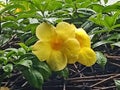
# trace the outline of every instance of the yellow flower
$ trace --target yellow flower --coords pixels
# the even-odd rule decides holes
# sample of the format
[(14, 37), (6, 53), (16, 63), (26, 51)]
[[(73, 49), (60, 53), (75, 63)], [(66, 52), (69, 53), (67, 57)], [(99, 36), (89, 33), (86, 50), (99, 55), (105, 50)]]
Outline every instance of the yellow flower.
[(16, 8), (15, 13), (18, 13), (22, 11), (22, 9), (20, 8)]
[(76, 38), (79, 42), (81, 47), (91, 47), (90, 36), (89, 38), (88, 34), (85, 32), (86, 31), (81, 28), (75, 30), (76, 36)]
[(41, 23), (36, 29), (36, 35), (39, 40), (33, 45), (32, 52), (37, 56), (40, 61), (46, 61), (50, 67), (53, 71), (57, 71), (61, 70), (65, 68), (67, 64), (75, 64), (73, 63), (78, 62), (86, 66), (90, 66), (94, 64), (96, 61), (96, 56), (95, 52), (91, 49), (91, 45), (90, 38), (86, 32), (81, 28), (77, 29), (73, 24), (69, 24), (65, 22), (59, 22), (56, 27), (53, 26), (47, 23)]
[[(66, 23), (67, 22), (61, 22), (59, 23), (58, 23), (56, 27), (53, 26), (49, 24), (45, 23), (41, 23), (36, 29), (36, 35), (39, 40), (33, 45), (33, 47), (32, 52), (38, 57), (40, 61), (46, 61), (50, 67), (53, 71), (57, 71), (61, 70), (65, 68), (68, 62), (70, 62), (70, 59), (74, 60), (78, 60), (77, 59), (79, 55), (80, 49), (80, 45), (79, 41), (75, 38), (75, 31), (76, 29), (74, 25)], [(74, 62), (76, 61), (71, 61)]]
[(94, 64), (96, 61), (96, 54), (95, 53), (91, 48), (90, 38), (86, 32), (81, 28), (80, 29), (76, 29), (76, 33), (75, 31), (76, 35), (76, 39), (79, 41), (81, 49), (80, 48), (79, 56), (77, 61), (82, 64), (86, 66), (90, 66)]

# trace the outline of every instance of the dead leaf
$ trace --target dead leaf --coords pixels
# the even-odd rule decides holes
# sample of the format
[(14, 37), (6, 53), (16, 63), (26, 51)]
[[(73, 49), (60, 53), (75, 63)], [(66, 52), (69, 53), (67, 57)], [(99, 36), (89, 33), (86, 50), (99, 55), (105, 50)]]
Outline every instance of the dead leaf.
[(0, 90), (11, 90), (7, 87), (0, 87)]

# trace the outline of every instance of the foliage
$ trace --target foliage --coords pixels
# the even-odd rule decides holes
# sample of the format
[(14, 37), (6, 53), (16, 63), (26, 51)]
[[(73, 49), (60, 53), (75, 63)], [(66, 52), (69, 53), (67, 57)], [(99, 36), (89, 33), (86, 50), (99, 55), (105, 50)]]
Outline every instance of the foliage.
[(119, 90), (120, 88), (120, 80), (114, 80), (115, 84), (117, 88), (117, 90)]
[(96, 52), (97, 58), (97, 63), (104, 69), (107, 62), (107, 58), (100, 52)]
[[(0, 81), (1, 81), (6, 77), (10, 76), (10, 75), (14, 70), (18, 70), (22, 71), (23, 74), (30, 84), (37, 88), (41, 88), (42, 85), (45, 79), (46, 81), (52, 73), (48, 65), (44, 62), (40, 62), (31, 52), (31, 45), (33, 45), (37, 40), (35, 33), (36, 27), (39, 23), (43, 22), (47, 22), (51, 23), (55, 25), (59, 22), (62, 21), (67, 21), (67, 22), (75, 24), (77, 27), (81, 27), (86, 30), (89, 34), (91, 38), (92, 42), (92, 48), (97, 51), (100, 51), (101, 53), (96, 53), (102, 55), (101, 56), (101, 58), (105, 58), (105, 57), (102, 53), (107, 53), (106, 48), (108, 48), (113, 49), (117, 47), (119, 48), (120, 46), (120, 29), (120, 2), (118, 2), (112, 5), (106, 5), (107, 1), (109, 0), (104, 0), (105, 4), (105, 5), (101, 5), (99, 0), (43, 0), (17, 0), (19, 1), (14, 0), (10, 0), (10, 1), (6, 3), (0, 2), (0, 7), (3, 7), (0, 11), (1, 18), (0, 43), (0, 70), (4, 72), (0, 74)], [(68, 74), (66, 70), (64, 70), (60, 73), (66, 78)], [(103, 65), (102, 66), (103, 68), (106, 62), (106, 58)], [(105, 47), (102, 50), (101, 47)], [(101, 64), (102, 62), (100, 62), (100, 66)], [(98, 56), (99, 59), (99, 55)]]

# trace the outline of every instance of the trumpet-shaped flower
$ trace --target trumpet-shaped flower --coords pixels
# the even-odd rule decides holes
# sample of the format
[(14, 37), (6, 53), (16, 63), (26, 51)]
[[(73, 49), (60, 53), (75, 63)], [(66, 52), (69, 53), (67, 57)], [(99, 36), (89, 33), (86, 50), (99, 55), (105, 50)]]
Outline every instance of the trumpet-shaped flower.
[(76, 29), (74, 25), (66, 23), (67, 22), (61, 22), (59, 23), (58, 23), (56, 27), (53, 26), (49, 24), (45, 23), (40, 24), (36, 29), (36, 35), (39, 40), (33, 45), (32, 52), (38, 57), (40, 61), (46, 61), (52, 70), (57, 71), (64, 69), (71, 58), (73, 59), (77, 59), (79, 55), (80, 49), (80, 45), (79, 41), (75, 38), (75, 29)]
[(39, 40), (33, 45), (32, 52), (37, 56), (40, 61), (46, 61), (50, 67), (53, 71), (58, 71), (64, 69), (66, 67), (67, 63), (70, 64), (75, 64), (73, 63), (78, 62), (86, 66), (90, 66), (94, 64), (96, 61), (96, 56), (95, 52), (91, 49), (91, 45), (90, 38), (88, 35), (82, 28), (78, 29), (72, 24), (69, 24), (65, 22), (59, 22), (56, 27), (53, 26), (47, 23), (41, 23), (36, 29), (36, 35)]

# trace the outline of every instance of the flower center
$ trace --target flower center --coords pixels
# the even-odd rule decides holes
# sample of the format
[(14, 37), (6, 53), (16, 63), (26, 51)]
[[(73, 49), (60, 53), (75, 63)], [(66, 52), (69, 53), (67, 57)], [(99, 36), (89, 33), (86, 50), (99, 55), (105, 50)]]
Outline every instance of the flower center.
[(55, 39), (54, 37), (51, 41), (51, 47), (56, 50), (60, 50), (62, 46), (63, 40), (57, 37)]

